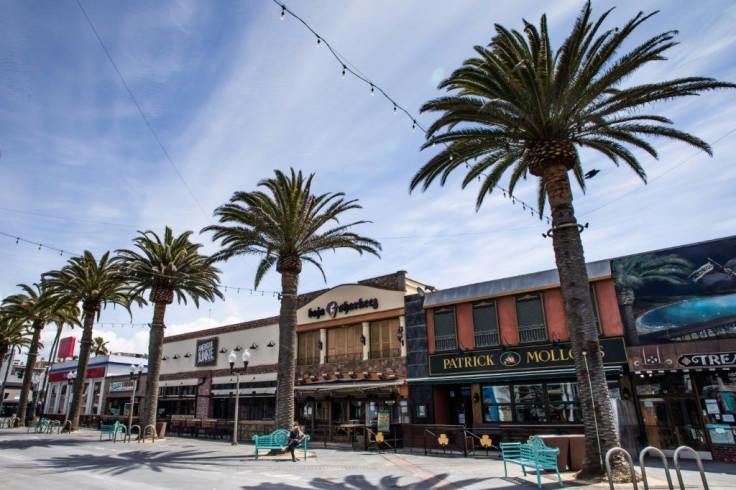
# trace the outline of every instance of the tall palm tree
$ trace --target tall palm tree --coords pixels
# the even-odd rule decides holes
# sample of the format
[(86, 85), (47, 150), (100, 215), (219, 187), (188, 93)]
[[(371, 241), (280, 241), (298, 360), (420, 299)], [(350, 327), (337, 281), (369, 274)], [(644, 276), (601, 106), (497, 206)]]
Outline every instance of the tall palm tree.
[(93, 338), (93, 344), (91, 348), (91, 352), (94, 356), (107, 355), (109, 352), (107, 346), (108, 342), (105, 341), (103, 337), (99, 336)]
[(198, 308), (200, 299), (214, 301), (216, 297), (224, 298), (218, 287), (220, 271), (214, 266), (212, 260), (198, 251), (203, 246), (189, 241), (193, 231), (187, 231), (176, 237), (170, 228), (166, 227), (162, 238), (152, 231), (141, 232), (133, 241), (139, 251), (125, 250), (118, 250), (122, 264), (136, 294), (142, 295), (146, 290), (150, 290), (149, 300), (154, 304), (153, 318), (150, 329), (146, 392), (146, 404), (142, 426), (154, 425), (156, 421), (161, 363), (164, 336), (166, 307), (176, 298), (178, 302), (186, 304), (188, 296)]
[(635, 298), (635, 291), (652, 282), (660, 282), (675, 285), (687, 284), (689, 274), (693, 271), (694, 265), (688, 260), (675, 254), (661, 255), (651, 254), (636, 255), (613, 260), (613, 277), (619, 304), (622, 310), (622, 319), (627, 333), (635, 333), (635, 319), (633, 309)]
[[(657, 157), (656, 151), (644, 138), (655, 136), (681, 141), (712, 154), (707, 142), (671, 127), (668, 118), (643, 112), (650, 104), (698, 94), (704, 91), (735, 86), (709, 78), (689, 77), (625, 87), (622, 82), (648, 63), (664, 59), (664, 53), (674, 46), (674, 30), (653, 36), (624, 54), (619, 54), (632, 33), (653, 15), (638, 14), (620, 28), (605, 30), (602, 26), (610, 10), (594, 21), (590, 3), (585, 3), (569, 35), (556, 52), (550, 44), (546, 16), (542, 16), (539, 28), (525, 21), (523, 33), (497, 25), (489, 46), (475, 46), (477, 56), (469, 59), (438, 86), (456, 92), (425, 103), (421, 112), (439, 112), (439, 118), (430, 126), (423, 149), (439, 144), (441, 150), (414, 175), (409, 188), (426, 190), (438, 177), (442, 186), (453, 170), (467, 168), (463, 188), (478, 178), (481, 182), (476, 204), (478, 208), (506, 174), (510, 193), (519, 181), (531, 175), (538, 178), (538, 204), (541, 212), (547, 199), (552, 215), (552, 238), (579, 383), (586, 438), (586, 457), (580, 477), (593, 478), (603, 475), (602, 454), (618, 443), (598, 342), (579, 227), (575, 218), (569, 171), (584, 191), (584, 174), (577, 148), (594, 149), (618, 165), (622, 161), (644, 180), (646, 175), (631, 147)], [(593, 390), (581, 389), (589, 383), (583, 355), (585, 351)], [(595, 400), (598, 432), (593, 414)]]
[(294, 421), (294, 401), (297, 292), (299, 275), (304, 261), (314, 264), (325, 277), (321, 264), (322, 251), (346, 248), (379, 256), (380, 243), (348, 230), (367, 221), (358, 221), (343, 225), (339, 225), (339, 217), (349, 210), (362, 208), (355, 200), (343, 200), (344, 193), (312, 194), (311, 185), (314, 174), (304, 178), (301, 172), (296, 173), (292, 167), (290, 176), (276, 169), (274, 178), (261, 180), (258, 185), (268, 191), (235, 192), (228, 203), (217, 208), (214, 213), (222, 224), (205, 227), (202, 231), (214, 231), (213, 240), (222, 240), (222, 249), (213, 255), (214, 260), (224, 260), (243, 255), (262, 256), (255, 275), (256, 289), (265, 275), (275, 264), (277, 272), (281, 274), (281, 302), (279, 322), (279, 363), (277, 375), (276, 427), (288, 427)]
[[(0, 310), (0, 372), (2, 369), (3, 361), (11, 348), (18, 347), (28, 347), (31, 343), (31, 334), (28, 323), (21, 319), (8, 315), (2, 310)], [(2, 398), (2, 393), (0, 393), (0, 398)]]
[(93, 329), (95, 318), (99, 318), (102, 309), (109, 305), (120, 305), (130, 313), (130, 307), (132, 303), (141, 304), (145, 302), (132, 289), (127, 280), (119, 259), (106, 252), (97, 260), (91, 252), (86, 251), (80, 256), (72, 257), (62, 269), (46, 273), (44, 277), (54, 299), (82, 305), (83, 329), (77, 367), (77, 375), (74, 380), (71, 405), (68, 418), (71, 422), (71, 431), (77, 431), (82, 408), (82, 397), (92, 344)]
[[(49, 287), (43, 282), (32, 286), (24, 284), (17, 285), (25, 292), (9, 296), (3, 301), (3, 309), (6, 314), (17, 320), (30, 323), (33, 334), (29, 347), (19, 401), (18, 414), (19, 426), (23, 426), (25, 422), (28, 403), (38, 352), (41, 347), (40, 336), (43, 329), (47, 323), (60, 324), (77, 321), (74, 317), (75, 310), (69, 307), (68, 303), (54, 301), (51, 296)], [(35, 412), (30, 415), (35, 417)]]
[(20, 352), (21, 348), (30, 346), (32, 335), (30, 331), (29, 324), (23, 320), (7, 315), (4, 311), (0, 310), (0, 371), (7, 355), (8, 363), (5, 374), (1, 382), (0, 391), (0, 417), (3, 413), (2, 407), (4, 400), (4, 395), (6, 380), (11, 369), (16, 348)]

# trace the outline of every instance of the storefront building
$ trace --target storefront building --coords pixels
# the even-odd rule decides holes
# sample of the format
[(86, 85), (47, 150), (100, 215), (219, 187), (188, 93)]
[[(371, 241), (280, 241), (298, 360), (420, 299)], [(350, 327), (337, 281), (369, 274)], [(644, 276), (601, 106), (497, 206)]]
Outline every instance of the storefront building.
[[(278, 359), (278, 316), (166, 337), (164, 341), (159, 388), (158, 411), (159, 418), (182, 416), (201, 419), (233, 419), (235, 412), (235, 396), (239, 397), (238, 419), (242, 421), (257, 420), (273, 420), (275, 411), (276, 371)], [(237, 386), (238, 376), (230, 371), (229, 356), (232, 351), (236, 354), (237, 360), (234, 367), (240, 371), (239, 386)], [(242, 354), (247, 349), (251, 355), (247, 370), (243, 371)]]
[[(133, 379), (129, 373), (123, 376), (111, 376), (105, 379), (104, 403), (103, 415), (119, 416), (129, 416), (131, 409), (135, 424), (137, 419), (143, 412), (145, 407), (146, 379), (147, 370), (144, 369)], [(139, 373), (138, 368), (134, 372)]]
[[(115, 415), (109, 411), (109, 406), (105, 401), (106, 388), (109, 384), (108, 377), (129, 376), (131, 365), (138, 365), (142, 363), (145, 369), (147, 361), (144, 355), (116, 354), (97, 356), (90, 358), (85, 378), (81, 415)], [(77, 377), (77, 360), (55, 363), (49, 373), (48, 394), (43, 412), (50, 414), (68, 414), (74, 380), (67, 375), (71, 373)]]
[(405, 298), (419, 287), (424, 285), (406, 277), (405, 272), (399, 272), (300, 296), (297, 314), (297, 332), (298, 338), (295, 398), (296, 402), (296, 417), (312, 436), (320, 440), (340, 440), (348, 435), (352, 426), (376, 426), (380, 417), (383, 424), (408, 422), (408, 410), (406, 377)]
[(656, 446), (669, 455), (679, 446), (685, 445), (697, 450), (702, 458), (736, 462), (736, 236), (686, 246), (628, 256), (612, 260), (621, 314), (625, 327), (631, 378), (642, 437), (638, 444)]
[[(518, 440), (532, 434), (583, 433), (578, 392), (589, 387), (579, 385), (575, 375), (573, 359), (557, 271), (548, 271), (436, 291), (419, 291), (418, 302), (423, 302), (424, 316), (414, 315), (409, 325), (410, 356), (409, 363), (410, 410), (413, 423), (460, 425), (492, 434), (495, 440)], [(587, 263), (596, 321), (615, 413), (620, 416), (627, 408), (619, 406), (621, 389), (625, 387), (627, 362), (623, 333), (609, 261)], [(423, 319), (426, 341), (422, 342)]]

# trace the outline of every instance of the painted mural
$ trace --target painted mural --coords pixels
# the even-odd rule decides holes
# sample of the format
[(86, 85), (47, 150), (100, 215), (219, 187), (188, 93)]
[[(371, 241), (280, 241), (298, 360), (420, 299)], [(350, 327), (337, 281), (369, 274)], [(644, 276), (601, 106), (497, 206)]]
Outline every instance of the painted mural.
[(642, 345), (708, 339), (736, 337), (736, 236), (722, 239), (654, 252), (628, 256), (612, 260), (612, 268), (619, 306), (626, 333), (628, 345)]

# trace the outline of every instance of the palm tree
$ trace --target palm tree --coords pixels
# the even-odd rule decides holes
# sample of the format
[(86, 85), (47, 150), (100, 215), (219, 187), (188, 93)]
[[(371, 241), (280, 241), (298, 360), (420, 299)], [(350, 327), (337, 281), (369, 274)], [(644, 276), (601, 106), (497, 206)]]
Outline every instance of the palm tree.
[[(541, 212), (548, 200), (552, 218), (552, 239), (576, 365), (586, 436), (586, 457), (580, 477), (593, 478), (603, 475), (602, 454), (618, 442), (600, 353), (580, 233), (581, 227), (575, 219), (569, 171), (584, 191), (584, 174), (577, 147), (598, 151), (617, 165), (622, 161), (644, 180), (645, 173), (631, 147), (657, 157), (656, 151), (644, 138), (654, 136), (681, 141), (712, 154), (707, 142), (672, 127), (669, 119), (641, 112), (649, 104), (698, 94), (704, 91), (736, 86), (709, 78), (693, 77), (659, 81), (625, 88), (622, 81), (650, 62), (662, 60), (665, 52), (674, 45), (674, 30), (653, 36), (624, 54), (619, 54), (625, 41), (652, 15), (638, 14), (620, 28), (603, 30), (602, 26), (610, 11), (593, 21), (590, 2), (585, 4), (570, 33), (556, 52), (550, 44), (546, 16), (542, 16), (539, 28), (525, 21), (523, 33), (495, 25), (496, 34), (487, 47), (475, 46), (477, 56), (467, 60), (438, 87), (457, 92), (425, 103), (421, 112), (440, 112), (438, 119), (430, 126), (423, 149), (439, 143), (441, 150), (414, 175), (409, 188), (426, 190), (438, 177), (442, 186), (453, 170), (467, 168), (462, 186), (481, 180), (476, 209), (508, 173), (508, 188), (512, 194), (517, 183), (531, 175), (538, 178), (538, 205)], [(582, 354), (586, 353), (593, 390), (581, 389), (589, 384)], [(594, 400), (598, 432), (593, 416)]]
[(187, 231), (175, 238), (170, 228), (166, 226), (162, 240), (154, 231), (139, 232), (140, 236), (136, 237), (133, 241), (139, 251), (118, 250), (125, 273), (129, 276), (135, 292), (138, 296), (150, 289), (149, 300), (155, 305), (150, 331), (146, 394), (146, 406), (143, 420), (144, 426), (156, 424), (159, 383), (165, 326), (164, 321), (166, 308), (176, 297), (178, 302), (186, 304), (188, 295), (198, 308), (200, 299), (214, 301), (216, 297), (224, 298), (219, 289), (219, 270), (213, 266), (213, 261), (198, 251), (203, 245), (192, 243), (189, 238), (193, 231)]
[[(320, 261), (322, 251), (346, 248), (379, 256), (380, 243), (348, 230), (367, 221), (358, 221), (343, 225), (339, 224), (339, 216), (352, 209), (361, 209), (356, 200), (343, 200), (344, 193), (311, 194), (311, 185), (314, 174), (304, 177), (292, 168), (289, 176), (276, 169), (274, 178), (261, 180), (257, 186), (266, 188), (268, 192), (235, 192), (228, 203), (217, 208), (214, 213), (222, 224), (205, 227), (202, 231), (214, 231), (213, 240), (222, 240), (222, 249), (212, 256), (217, 261), (244, 255), (262, 256), (255, 275), (256, 289), (265, 275), (275, 264), (277, 272), (281, 274), (281, 302), (279, 322), (279, 364), (277, 374), (276, 427), (288, 427), (294, 421), (294, 400), (297, 292), (299, 274), (305, 261), (314, 264), (325, 277)], [(338, 224), (326, 229), (333, 222)]]
[[(25, 284), (17, 285), (25, 292), (9, 296), (3, 301), (3, 309), (5, 314), (19, 321), (31, 323), (33, 334), (28, 352), (19, 402), (18, 412), (19, 426), (23, 426), (25, 422), (28, 403), (38, 351), (41, 347), (40, 336), (43, 329), (47, 323), (60, 324), (77, 321), (74, 317), (75, 310), (69, 307), (68, 303), (54, 301), (50, 294), (49, 286), (43, 282), (32, 287)], [(35, 417), (35, 412), (30, 415)]]
[(633, 307), (635, 300), (635, 291), (652, 282), (661, 282), (676, 285), (687, 284), (689, 274), (693, 271), (694, 265), (688, 260), (675, 254), (661, 255), (651, 253), (625, 257), (613, 261), (613, 277), (619, 304), (622, 310), (622, 319), (627, 333), (634, 334), (636, 331)]
[(110, 342), (106, 342), (103, 337), (99, 336), (93, 338), (93, 344), (91, 348), (91, 352), (94, 356), (107, 355), (109, 352), (106, 345)]
[(16, 347), (19, 353), (22, 347), (28, 347), (31, 343), (31, 334), (28, 323), (22, 320), (13, 317), (0, 310), (0, 372), (6, 355), (8, 359), (8, 365), (0, 389), (0, 417), (3, 413), (2, 407), (4, 399), (5, 384), (12, 365), (13, 358)]
[(131, 288), (123, 271), (119, 258), (110, 256), (110, 252), (105, 252), (98, 261), (91, 252), (85, 251), (82, 256), (72, 257), (62, 269), (45, 274), (44, 277), (54, 299), (82, 304), (83, 330), (77, 367), (77, 375), (74, 380), (71, 405), (68, 418), (71, 422), (71, 431), (77, 431), (82, 407), (82, 396), (92, 344), (93, 328), (95, 318), (99, 319), (102, 308), (108, 305), (120, 305), (130, 313), (130, 307), (132, 303), (140, 304), (145, 303)]

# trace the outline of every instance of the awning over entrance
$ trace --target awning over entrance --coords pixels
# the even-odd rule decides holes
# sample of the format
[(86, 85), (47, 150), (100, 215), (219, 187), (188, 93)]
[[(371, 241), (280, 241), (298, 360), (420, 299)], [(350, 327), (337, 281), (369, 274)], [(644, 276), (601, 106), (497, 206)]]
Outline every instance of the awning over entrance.
[[(276, 387), (258, 388), (240, 388), (240, 398), (254, 396), (252, 397), (274, 396), (276, 392)], [(229, 389), (222, 390), (212, 390), (212, 396), (216, 398), (234, 398), (234, 394), (235, 390)]]
[(365, 393), (379, 391), (394, 391), (398, 390), (400, 386), (406, 383), (406, 380), (396, 380), (381, 382), (364, 382), (342, 383), (331, 381), (333, 382), (318, 383), (302, 386), (296, 386), (295, 390), (298, 394), (335, 393)]
[[(412, 385), (462, 384), (480, 382), (500, 382), (520, 380), (549, 379), (575, 378), (575, 371), (571, 368), (555, 369), (523, 371), (491, 373), (487, 374), (478, 374), (451, 376), (442, 376), (421, 378), (407, 379), (408, 383)], [(604, 366), (605, 374), (611, 376), (622, 374), (622, 366)]]
[(163, 380), (159, 381), (159, 387), (185, 386), (197, 385), (200, 381), (196, 378), (189, 378), (187, 379), (167, 380)]

